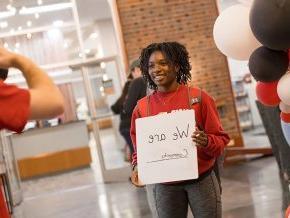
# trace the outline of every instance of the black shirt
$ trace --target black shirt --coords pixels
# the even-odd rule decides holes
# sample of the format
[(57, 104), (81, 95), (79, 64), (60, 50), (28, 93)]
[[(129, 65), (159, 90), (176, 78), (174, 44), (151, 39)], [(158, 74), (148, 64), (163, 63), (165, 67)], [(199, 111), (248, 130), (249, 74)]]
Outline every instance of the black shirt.
[(121, 113), (121, 118), (120, 129), (125, 128), (130, 129), (131, 123), (131, 117), (134, 109), (137, 104), (137, 101), (145, 96), (146, 96), (147, 86), (145, 80), (141, 77), (134, 79), (130, 84), (129, 90), (126, 98), (124, 102), (123, 109)]

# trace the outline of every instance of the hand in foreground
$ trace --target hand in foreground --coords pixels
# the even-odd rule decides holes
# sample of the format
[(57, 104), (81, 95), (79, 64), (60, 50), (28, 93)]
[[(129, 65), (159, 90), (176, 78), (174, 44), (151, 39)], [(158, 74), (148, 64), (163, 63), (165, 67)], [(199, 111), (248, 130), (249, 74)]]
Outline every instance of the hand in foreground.
[(196, 131), (194, 131), (191, 137), (192, 137), (192, 141), (196, 143), (196, 146), (205, 147), (207, 146), (208, 142), (208, 138), (207, 134), (203, 131), (196, 129)]
[(136, 186), (137, 187), (144, 187), (145, 185), (141, 183), (141, 182), (138, 177), (138, 171), (136, 166), (135, 168), (132, 172), (131, 176), (131, 180), (132, 184)]

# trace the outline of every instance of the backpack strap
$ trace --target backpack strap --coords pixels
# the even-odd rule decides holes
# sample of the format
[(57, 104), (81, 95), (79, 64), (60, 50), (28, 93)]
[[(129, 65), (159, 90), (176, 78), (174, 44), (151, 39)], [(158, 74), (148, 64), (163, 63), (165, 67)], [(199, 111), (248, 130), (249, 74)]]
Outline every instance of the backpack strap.
[[(202, 116), (202, 89), (198, 88), (196, 88), (188, 86), (188, 100), (189, 108), (192, 109), (194, 105), (198, 104), (198, 107), (200, 112), (201, 118)], [(204, 129), (201, 122), (201, 124), (199, 123), (197, 123), (198, 128), (202, 130)]]

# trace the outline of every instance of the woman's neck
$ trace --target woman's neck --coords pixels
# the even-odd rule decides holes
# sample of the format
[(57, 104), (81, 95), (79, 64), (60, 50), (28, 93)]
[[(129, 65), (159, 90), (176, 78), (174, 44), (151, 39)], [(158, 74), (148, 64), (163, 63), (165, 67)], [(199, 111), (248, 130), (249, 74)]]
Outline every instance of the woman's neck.
[(176, 82), (174, 83), (173, 83), (168, 86), (164, 86), (158, 87), (158, 88), (157, 90), (161, 92), (169, 92), (176, 91), (178, 89), (179, 85), (180, 84)]

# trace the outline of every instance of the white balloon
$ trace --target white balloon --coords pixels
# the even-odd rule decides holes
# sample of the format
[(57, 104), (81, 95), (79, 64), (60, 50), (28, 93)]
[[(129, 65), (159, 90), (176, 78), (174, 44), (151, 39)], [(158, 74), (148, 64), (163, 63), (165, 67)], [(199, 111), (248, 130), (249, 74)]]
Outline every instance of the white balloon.
[(290, 105), (290, 74), (289, 72), (280, 78), (280, 79), (277, 86), (277, 92), (279, 96), (279, 97), (284, 103), (285, 104)]
[(284, 113), (290, 113), (290, 105), (285, 104), (284, 102), (280, 102), (279, 106), (280, 110)]
[(248, 7), (252, 7), (251, 6), (253, 2), (253, 0), (238, 0), (239, 3), (244, 5)]
[(261, 45), (254, 36), (251, 30), (249, 22), (249, 14), (250, 8), (240, 4), (229, 7), (224, 10), (218, 17), (215, 22), (213, 30), (213, 35), (216, 45), (221, 52), (227, 56), (239, 60), (248, 60), (252, 52)]

